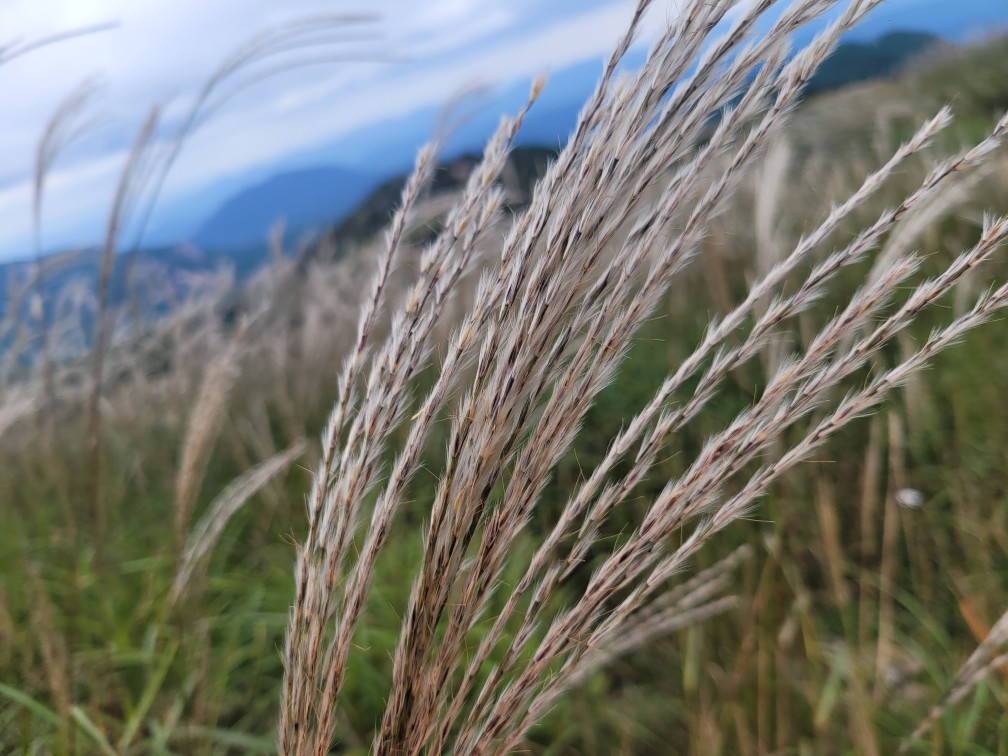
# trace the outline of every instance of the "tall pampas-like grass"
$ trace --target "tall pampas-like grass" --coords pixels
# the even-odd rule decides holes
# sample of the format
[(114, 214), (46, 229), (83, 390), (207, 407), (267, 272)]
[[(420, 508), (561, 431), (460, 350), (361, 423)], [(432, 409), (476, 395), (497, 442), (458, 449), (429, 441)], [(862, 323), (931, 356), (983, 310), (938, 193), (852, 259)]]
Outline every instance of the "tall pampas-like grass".
[[(333, 743), (347, 669), (376, 569), (439, 423), (448, 423), (448, 438), (432, 501), (418, 502), (426, 519), (422, 555), (402, 620), (383, 717), (373, 739), (375, 753), (503, 753), (515, 748), (562, 693), (615, 655), (731, 606), (727, 572), (744, 554), (676, 588), (675, 579), (710, 538), (747, 515), (772, 483), (854, 419), (871, 412), (913, 372), (1008, 304), (1008, 284), (993, 287), (908, 354), (844, 394), (841, 390), (904, 329), (1000, 247), (1008, 235), (1008, 219), (988, 217), (976, 242), (935, 277), (919, 281), (919, 259), (898, 247), (800, 352), (774, 361), (761, 393), (698, 451), (681, 475), (668, 481), (615, 543), (603, 539), (605, 525), (658, 463), (664, 443), (710, 403), (729, 372), (759, 356), (786, 324), (820, 299), (840, 271), (865, 260), (904, 217), (934, 201), (955, 177), (983, 163), (1008, 130), (1008, 114), (981, 141), (934, 167), (915, 191), (826, 254), (822, 249), (909, 158), (922, 152), (953, 118), (946, 108), (927, 121), (849, 196), (766, 268), (734, 310), (710, 322), (698, 345), (613, 439), (529, 552), (518, 546), (556, 464), (572, 449), (593, 400), (613, 378), (635, 334), (694, 256), (723, 204), (781, 129), (809, 79), (839, 39), (882, 0), (797, 0), (762, 24), (780, 4), (772, 0), (686, 2), (634, 73), (618, 73), (652, 2), (641, 0), (566, 145), (488, 261), (474, 254), (504, 206), (498, 180), (527, 109), (501, 123), (439, 236), (425, 249), (413, 287), (398, 301), (388, 301), (386, 285), (416, 198), (430, 179), (436, 146), (423, 150), (403, 194), (340, 381), (340, 394), (326, 427), (308, 501), (308, 534), (298, 549), (278, 737), (283, 754), (325, 754)], [(476, 295), (444, 350), (436, 354), (430, 337), (460, 281), (482, 262)], [(837, 7), (839, 16), (793, 56), (787, 45), (794, 32)], [(571, 597), (570, 577), (590, 558), (595, 566)], [(391, 317), (386, 337), (377, 340), (374, 321), (382, 309)], [(419, 397), (417, 377), (433, 366), (432, 382)], [(536, 81), (528, 108), (544, 85)], [(504, 571), (520, 578), (504, 586)]]

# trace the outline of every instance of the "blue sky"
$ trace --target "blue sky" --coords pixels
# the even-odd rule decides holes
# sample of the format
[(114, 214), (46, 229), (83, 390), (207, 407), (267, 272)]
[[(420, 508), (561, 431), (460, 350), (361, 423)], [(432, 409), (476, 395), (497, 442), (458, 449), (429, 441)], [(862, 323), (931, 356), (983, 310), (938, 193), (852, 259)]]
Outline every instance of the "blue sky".
[[(117, 21), (117, 29), (53, 45), (0, 66), (0, 85), (3, 129), (0, 133), (0, 258), (24, 255), (31, 238), (31, 181), (36, 144), (50, 116), (83, 79), (94, 77), (102, 88), (93, 110), (106, 124), (65, 155), (50, 176), (44, 210), (44, 248), (97, 238), (126, 149), (151, 103), (167, 103), (166, 116), (179, 116), (206, 75), (231, 51), (258, 32), (312, 14), (365, 10), (377, 12), (379, 40), (346, 46), (346, 52), (366, 59), (295, 71), (251, 88), (232, 102), (192, 140), (173, 171), (162, 204), (168, 208), (186, 195), (238, 180), (244, 174), (280, 163), (290, 154), (302, 154), (362, 127), (445, 102), (475, 84), (501, 84), (531, 77), (541, 69), (558, 68), (603, 55), (629, 17), (631, 3), (575, 0), (447, 0), (358, 2), (323, 0), (43, 0), (0, 0), (0, 31), (18, 30), (16, 38), (30, 39), (106, 21)], [(365, 60), (393, 54), (397, 60)]]
[[(233, 101), (191, 141), (171, 174), (153, 229), (156, 236), (178, 220), (177, 210), (194, 197), (209, 205), (256, 174), (269, 173), (288, 161), (322, 154), (345, 134), (442, 105), (475, 84), (506, 86), (529, 79), (541, 70), (559, 70), (604, 56), (624, 27), (633, 9), (633, 0), (209, 0), (0, 0), (0, 46), (16, 39), (28, 40), (97, 23), (117, 21), (115, 29), (41, 49), (0, 67), (0, 259), (31, 255), (31, 186), (35, 148), (46, 123), (64, 99), (86, 78), (98, 82), (100, 92), (91, 110), (104, 124), (63, 156), (50, 175), (44, 208), (43, 247), (48, 249), (94, 241), (100, 236), (116, 178), (136, 130), (151, 104), (163, 103), (168, 123), (180, 116), (203, 80), (229, 52), (256, 33), (311, 14), (373, 10), (380, 18), (371, 28), (379, 37), (341, 47), (353, 60), (293, 71), (247, 90)], [(659, 0), (649, 28), (663, 24), (683, 0)], [(932, 5), (936, 0), (889, 0), (887, 13)], [(976, 5), (1008, 5), (1007, 0), (963, 0)], [(202, 210), (189, 201), (188, 214)]]

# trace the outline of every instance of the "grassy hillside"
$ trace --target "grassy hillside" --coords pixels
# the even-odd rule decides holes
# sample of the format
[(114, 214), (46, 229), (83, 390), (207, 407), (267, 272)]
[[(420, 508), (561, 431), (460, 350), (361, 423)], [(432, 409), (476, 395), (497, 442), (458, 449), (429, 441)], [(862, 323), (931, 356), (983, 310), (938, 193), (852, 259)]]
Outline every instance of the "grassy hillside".
[[(338, 259), (278, 260), (247, 283), (241, 316), (225, 317), (229, 297), (181, 303), (174, 316), (109, 350), (105, 391), (90, 391), (91, 360), (58, 366), (47, 381), (4, 383), (0, 416), (0, 751), (16, 753), (274, 753), (284, 637), (293, 600), (295, 547), (307, 538), (305, 506), (344, 357), (356, 341), (357, 314), (381, 248), (379, 238)], [(655, 632), (551, 702), (518, 747), (533, 753), (891, 753), (949, 690), (960, 667), (1008, 606), (1008, 324), (994, 318), (901, 385), (879, 412), (842, 429), (806, 463), (778, 478), (745, 518), (717, 534), (667, 589), (709, 568), (720, 572), (686, 603), (671, 603), (680, 618), (704, 609), (675, 632)], [(892, 78), (819, 97), (801, 109), (707, 229), (697, 252), (634, 338), (616, 376), (587, 410), (577, 442), (554, 466), (475, 627), (461, 641), (469, 658), (521, 579), (520, 565), (562, 516), (564, 504), (603, 460), (615, 436), (702, 340), (712, 318), (720, 317), (946, 100), (960, 117), (925, 155), (912, 158), (817, 248), (817, 264), (917, 188), (935, 160), (986, 134), (1008, 104), (1008, 42), (1001, 40), (915, 67)], [(635, 483), (549, 601), (557, 613), (578, 601), (612, 553), (625, 545), (667, 483), (687, 474), (710, 438), (754, 404), (788, 354), (809, 354), (821, 325), (847, 305), (856, 287), (887, 269), (876, 262), (920, 250), (922, 270), (900, 288), (897, 307), (926, 275), (937, 275), (983, 234), (983, 212), (1008, 212), (1008, 160), (1002, 147), (982, 172), (965, 173), (918, 212), (901, 217), (871, 256), (840, 271), (835, 285), (726, 375), (714, 398), (683, 428), (663, 439), (650, 474)], [(337, 753), (366, 753), (386, 708), (396, 642), (423, 554), (422, 542), (459, 418), (452, 405), (437, 416), (412, 477), (353, 638), (336, 721)], [(932, 329), (967, 311), (988, 282), (1008, 278), (1003, 250), (837, 385), (816, 409), (738, 472), (744, 477), (800, 440), (848, 392), (855, 392), (925, 342)], [(945, 712), (914, 753), (998, 754), (1008, 752), (1008, 689), (1003, 665)], [(382, 483), (417, 418), (479, 281), (469, 274), (431, 334), (428, 365), (414, 379), (407, 408), (392, 421)], [(422, 245), (445, 220), (440, 207), (408, 226), (402, 262), (386, 286), (398, 298), (424, 264)], [(474, 253), (482, 268), (497, 264), (510, 218), (489, 221)], [(766, 297), (723, 346), (742, 344), (772, 302)], [(334, 234), (370, 235), (378, 219), (364, 210)], [(704, 371), (681, 385), (668, 407), (689, 406)], [(612, 481), (630, 472), (637, 444), (611, 470)], [(477, 681), (487, 680), (505, 655), (495, 646)], [(485, 492), (485, 502), (501, 503), (508, 478)], [(805, 268), (782, 284), (782, 296), (799, 290)], [(380, 338), (396, 329), (382, 315), (373, 327)], [(855, 341), (877, 323), (870, 319), (846, 335)], [(360, 499), (372, 507), (382, 486), (375, 484)], [(682, 526), (667, 538), (678, 544), (691, 532)], [(529, 632), (537, 642), (548, 633), (545, 621)], [(361, 537), (349, 539), (355, 557), (366, 545)], [(544, 155), (528, 153), (530, 174)], [(723, 480), (726, 497), (741, 484)], [(543, 403), (522, 409), (533, 419)]]
[(934, 47), (942, 45), (940, 38), (927, 33), (904, 31), (889, 33), (870, 43), (852, 42), (842, 43), (824, 63), (812, 78), (807, 88), (808, 95), (812, 95), (844, 87), (857, 82), (883, 77), (896, 71)]

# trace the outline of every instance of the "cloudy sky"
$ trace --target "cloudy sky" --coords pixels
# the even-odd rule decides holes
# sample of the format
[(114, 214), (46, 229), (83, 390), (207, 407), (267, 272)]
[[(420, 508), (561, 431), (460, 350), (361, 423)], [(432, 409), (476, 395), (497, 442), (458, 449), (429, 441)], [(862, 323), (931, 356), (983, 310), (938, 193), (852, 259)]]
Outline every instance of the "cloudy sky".
[[(338, 32), (358, 36), (317, 49), (340, 59), (289, 72), (241, 91), (191, 140), (171, 173), (149, 236), (167, 238), (186, 223), (179, 209), (188, 202), (188, 223), (195, 222), (194, 212), (209, 215), (215, 202), (259, 173), (265, 175), (298, 156), (316, 154), (343, 134), (427, 108), (438, 108), (476, 84), (504, 86), (580, 62), (601, 60), (628, 22), (635, 0), (84, 0), (0, 0), (0, 61), (3, 47), (98, 24), (114, 23), (115, 28), (48, 46), (0, 65), (0, 260), (32, 255), (32, 180), (37, 143), (53, 113), (85, 81), (97, 91), (86, 113), (101, 124), (67, 149), (48, 175), (43, 211), (43, 249), (94, 242), (99, 238), (115, 183), (130, 145), (152, 104), (161, 104), (165, 136), (177, 124), (208, 74), (252, 36), (318, 14), (370, 12), (376, 20)], [(874, 16), (895, 21), (894, 11), (907, 11), (901, 24), (934, 15), (954, 5), (947, 0), (887, 0)], [(1005, 15), (1006, 0), (957, 0), (954, 16), (968, 15), (967, 7)], [(660, 0), (648, 26), (652, 31), (667, 21), (686, 0)]]
[(331, 141), (339, 135), (372, 123), (444, 103), (474, 84), (502, 84), (604, 55), (632, 12), (631, 0), (427, 0), (71, 0), (0, 0), (0, 46), (113, 21), (115, 28), (43, 48), (0, 66), (0, 259), (31, 254), (31, 188), (36, 146), (49, 118), (84, 80), (98, 88), (89, 111), (101, 124), (66, 151), (49, 176), (43, 211), (43, 248), (97, 239), (125, 153), (150, 107), (162, 103), (166, 124), (177, 123), (207, 75), (229, 54), (258, 33), (313, 15), (367, 11), (376, 14), (376, 21), (352, 27), (358, 40), (339, 42), (323, 49), (340, 59), (290, 72), (249, 88), (235, 98), (192, 140), (173, 170), (161, 205), (169, 207), (180, 197)]

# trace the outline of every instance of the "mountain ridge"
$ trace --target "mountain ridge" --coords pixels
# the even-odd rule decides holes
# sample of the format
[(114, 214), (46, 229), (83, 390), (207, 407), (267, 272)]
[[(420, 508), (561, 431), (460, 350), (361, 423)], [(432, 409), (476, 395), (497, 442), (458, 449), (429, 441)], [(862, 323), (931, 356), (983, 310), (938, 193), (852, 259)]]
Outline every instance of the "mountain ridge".
[(205, 220), (191, 237), (190, 242), (201, 248), (237, 250), (263, 242), (276, 222), (284, 221), (286, 237), (303, 233), (319, 224), (325, 225), (350, 212), (380, 183), (381, 177), (335, 165), (327, 165), (286, 171), (272, 175), (230, 196)]

